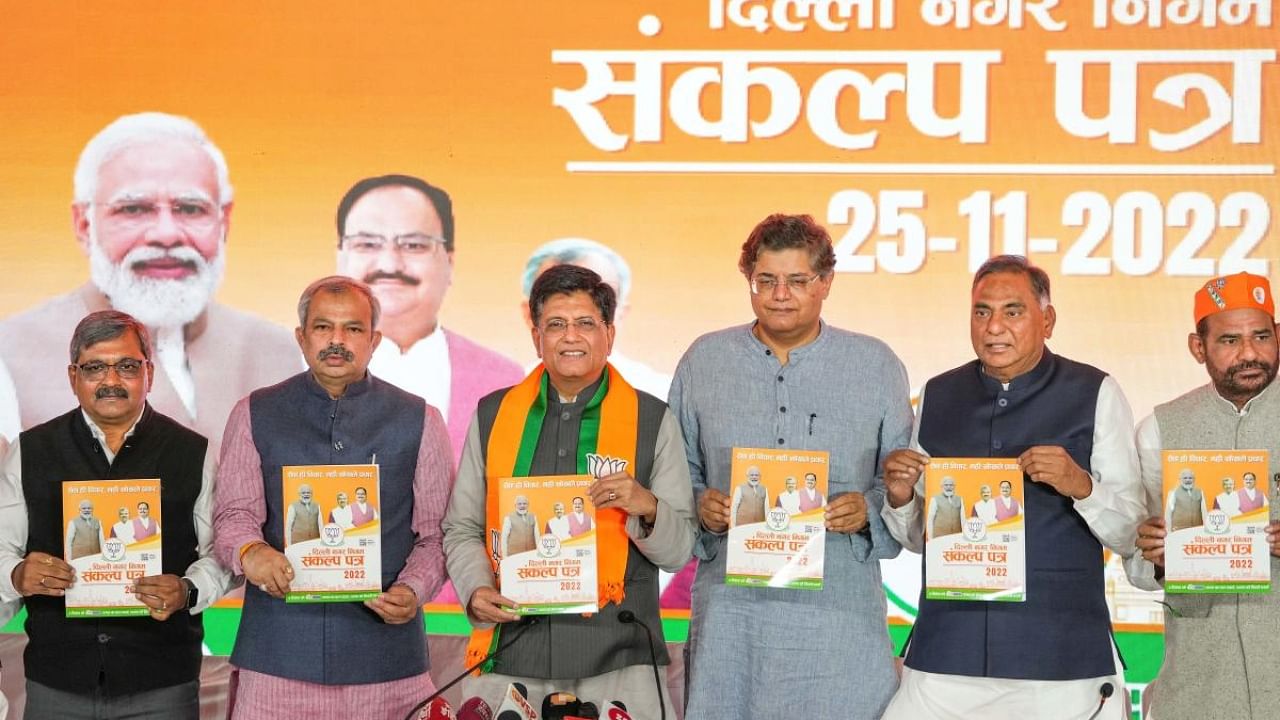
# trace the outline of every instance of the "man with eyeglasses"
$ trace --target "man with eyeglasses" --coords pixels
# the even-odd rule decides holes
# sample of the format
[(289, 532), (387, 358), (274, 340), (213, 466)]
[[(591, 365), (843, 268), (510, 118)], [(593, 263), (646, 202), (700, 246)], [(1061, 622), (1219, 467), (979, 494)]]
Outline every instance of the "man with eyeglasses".
[[(878, 560), (896, 556), (900, 550), (877, 516), (884, 492), (875, 463), (885, 452), (906, 445), (911, 424), (906, 370), (891, 349), (878, 339), (829, 326), (820, 317), (832, 285), (835, 257), (829, 233), (808, 215), (774, 214), (757, 224), (743, 245), (738, 263), (755, 321), (704, 335), (689, 348), (677, 367), (669, 401), (683, 429), (701, 525), (686, 670), (689, 690), (685, 717), (713, 720), (794, 716), (801, 706), (806, 717), (876, 719), (896, 687), (896, 673), (884, 615), (886, 608)], [(726, 536), (731, 516), (732, 448), (822, 449), (830, 453), (823, 589), (819, 591), (726, 586)], [(805, 673), (776, 673), (768, 670), (801, 665)]]
[[(694, 537), (693, 514), (687, 464), (675, 419), (662, 401), (634, 388), (607, 361), (614, 339), (615, 293), (594, 271), (572, 265), (558, 265), (546, 271), (534, 282), (530, 297), (533, 342), (542, 361), (520, 384), (483, 397), (469, 430), (457, 480), (443, 525), (448, 569), (474, 630), (467, 651), (467, 666), (480, 660), (499, 642), (512, 642), (482, 675), (465, 680), (462, 694), (479, 696), (496, 707), (510, 682), (523, 682), (533, 703), (553, 692), (567, 692), (603, 708), (611, 700), (622, 701), (633, 717), (657, 718), (670, 703), (665, 682), (657, 689), (651, 663), (665, 668), (669, 661), (659, 618), (657, 569), (678, 569), (688, 561)], [(597, 477), (586, 491), (595, 509), (599, 613), (548, 616), (521, 628), (518, 605), (502, 593), (488, 539), (500, 535), (506, 509), (498, 507), (499, 478), (588, 473), (590, 454), (625, 463), (623, 470)], [(654, 633), (652, 646), (643, 627), (619, 619), (628, 611)]]
[[(153, 409), (146, 399), (153, 380), (152, 352), (146, 327), (127, 314), (111, 310), (90, 314), (75, 327), (66, 375), (80, 407), (21, 433), (5, 461), (0, 490), (0, 602), (22, 598), (27, 608), (26, 717), (86, 720), (126, 717), (150, 720), (198, 718), (203, 628), (200, 613), (232, 586), (232, 577), (212, 556), (212, 512), (215, 459), (206, 439)], [(64, 542), (76, 556), (80, 530), (64, 539), (61, 486), (64, 481), (137, 479), (158, 477), (164, 489), (162, 500), (167, 527), (162, 537), (162, 574), (136, 579), (127, 590), (148, 607), (149, 617), (67, 619), (63, 595), (77, 581), (74, 570), (64, 559)], [(101, 527), (86, 500), (80, 516), (90, 515), (92, 543), (100, 545)]]
[(519, 381), (525, 373), (514, 362), (441, 326), (440, 311), (453, 277), (455, 225), (451, 198), (445, 191), (419, 178), (401, 174), (365, 178), (351, 187), (339, 202), (337, 213), (338, 273), (366, 282), (382, 304), (381, 341), (368, 368), (376, 376), (425, 399), (445, 416), (455, 460), (460, 456), (467, 427), (480, 396)]
[(58, 380), (47, 372), (47, 358), (62, 348), (67, 335), (81, 317), (98, 310), (115, 309), (130, 314), (151, 330), (155, 352), (155, 383), (149, 400), (159, 411), (211, 439), (216, 449), (233, 402), (253, 388), (278, 381), (299, 368), (298, 352), (286, 329), (212, 301), (223, 277), (233, 198), (224, 156), (200, 127), (185, 117), (153, 112), (122, 116), (95, 135), (84, 147), (75, 170), (72, 218), (77, 241), (89, 260), (90, 283), (0, 323), (0, 356), (13, 374), (23, 429), (47, 420), (61, 412)]

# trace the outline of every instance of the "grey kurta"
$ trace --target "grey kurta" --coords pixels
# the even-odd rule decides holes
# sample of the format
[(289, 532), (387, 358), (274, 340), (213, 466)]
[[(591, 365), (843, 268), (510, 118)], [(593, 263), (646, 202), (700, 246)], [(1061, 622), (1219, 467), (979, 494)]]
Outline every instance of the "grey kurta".
[(669, 400), (683, 430), (696, 500), (708, 487), (729, 494), (732, 447), (793, 448), (831, 452), (829, 496), (833, 499), (852, 490), (866, 494), (869, 528), (857, 534), (827, 534), (823, 591), (787, 590), (725, 586), (725, 536), (702, 531), (694, 551), (701, 561), (693, 590), (687, 667), (689, 693), (686, 717), (704, 720), (781, 717), (878, 719), (897, 686), (878, 560), (897, 556), (901, 546), (888, 534), (880, 515), (885, 493), (878, 469), (884, 455), (909, 443), (912, 421), (906, 372), (898, 357), (880, 340), (823, 325), (816, 341), (791, 351), (786, 367), (744, 325), (712, 333), (697, 340), (679, 363)]

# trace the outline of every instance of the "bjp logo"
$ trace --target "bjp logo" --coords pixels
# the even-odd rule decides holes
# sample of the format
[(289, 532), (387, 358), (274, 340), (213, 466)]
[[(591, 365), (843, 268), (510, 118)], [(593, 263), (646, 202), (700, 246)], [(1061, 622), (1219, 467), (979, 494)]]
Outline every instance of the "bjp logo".
[(541, 557), (548, 558), (553, 558), (560, 554), (561, 547), (561, 543), (558, 537), (550, 532), (541, 536), (538, 546), (538, 553)]
[(104, 541), (102, 548), (102, 555), (104, 560), (112, 562), (122, 561), (125, 556), (125, 544), (120, 538), (111, 538)]
[(323, 545), (332, 547), (341, 546), (343, 543), (344, 534), (342, 528), (336, 524), (327, 524), (322, 529), (321, 538)]
[(986, 524), (981, 518), (973, 517), (967, 519), (963, 525), (963, 533), (965, 538), (973, 543), (981, 540), (986, 537)]

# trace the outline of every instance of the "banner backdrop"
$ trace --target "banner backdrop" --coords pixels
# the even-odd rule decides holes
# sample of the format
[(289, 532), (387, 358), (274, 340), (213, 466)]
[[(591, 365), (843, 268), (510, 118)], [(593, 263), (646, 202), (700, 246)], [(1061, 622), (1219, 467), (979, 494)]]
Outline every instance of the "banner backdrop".
[[(520, 307), (525, 264), (534, 249), (555, 238), (589, 238), (616, 249), (631, 267), (630, 291), (615, 350), (662, 378), (698, 334), (751, 319), (747, 285), (735, 265), (748, 230), (770, 212), (810, 213), (827, 225), (837, 243), (838, 273), (823, 316), (835, 325), (882, 337), (902, 356), (914, 385), (974, 357), (966, 334), (971, 271), (993, 253), (1024, 253), (1050, 273), (1059, 322), (1050, 344), (1055, 351), (1111, 371), (1141, 418), (1153, 405), (1207, 380), (1185, 350), (1194, 291), (1213, 275), (1245, 270), (1270, 276), (1280, 247), (1271, 226), (1278, 200), (1277, 36), (1271, 0), (923, 0), (612, 0), (548, 0), (540, 2), (5, 3), (6, 35), (0, 46), (0, 209), (1, 319), (85, 284), (89, 266), (70, 224), (71, 172), (85, 141), (119, 115), (157, 109), (199, 122), (225, 153), (235, 191), (219, 302), (292, 329), (297, 295), (308, 282), (336, 270), (336, 203), (356, 179), (391, 172), (418, 175), (452, 194), (457, 220), (452, 279), (440, 313), (443, 326), (527, 366), (535, 357)], [(889, 566), (900, 616), (910, 619), (920, 579), (914, 555)], [(1154, 623), (1160, 616), (1116, 579), (1117, 621)], [(48, 358), (48, 372), (61, 373), (59, 356)]]

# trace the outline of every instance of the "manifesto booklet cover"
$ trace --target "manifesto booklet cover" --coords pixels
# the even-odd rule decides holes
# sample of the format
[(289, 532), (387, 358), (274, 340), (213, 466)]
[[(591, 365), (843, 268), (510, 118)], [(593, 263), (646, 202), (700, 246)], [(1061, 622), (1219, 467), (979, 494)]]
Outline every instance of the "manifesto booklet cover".
[(925, 472), (925, 584), (927, 599), (1019, 602), (1025, 600), (1026, 586), (1023, 474), (1016, 460), (993, 458), (932, 458)]
[(731, 464), (731, 500), (726, 563), (726, 584), (733, 585), (819, 590), (823, 587), (825, 536), (824, 516), (829, 475), (829, 452), (822, 451), (734, 448)]
[[(519, 614), (557, 614), (594, 612), (598, 610), (597, 551), (597, 529), (594, 509), (589, 500), (587, 490), (596, 478), (591, 474), (576, 475), (499, 478), (499, 508), (502, 518), (498, 537), (490, 539), (500, 560), (500, 587), (502, 595), (519, 603)], [(618, 470), (600, 468), (597, 473), (602, 477)]]
[(289, 603), (338, 602), (362, 601), (376, 597), (381, 593), (381, 532), (379, 468), (376, 464), (285, 466), (282, 471), (284, 553), (292, 566), (295, 574), (285, 599)]
[(75, 569), (76, 581), (65, 593), (66, 618), (146, 616), (150, 611), (131, 591), (136, 579), (162, 574), (160, 479), (132, 479), (127, 480), (69, 481), (62, 484), (63, 515), (65, 527), (64, 558)]
[(1167, 533), (1165, 543), (1165, 592), (1174, 594), (1267, 593), (1271, 589), (1269, 548), (1264, 530), (1269, 520), (1268, 482), (1269, 453), (1264, 450), (1219, 450), (1166, 450), (1163, 454), (1162, 470), (1164, 507), (1163, 514)]

